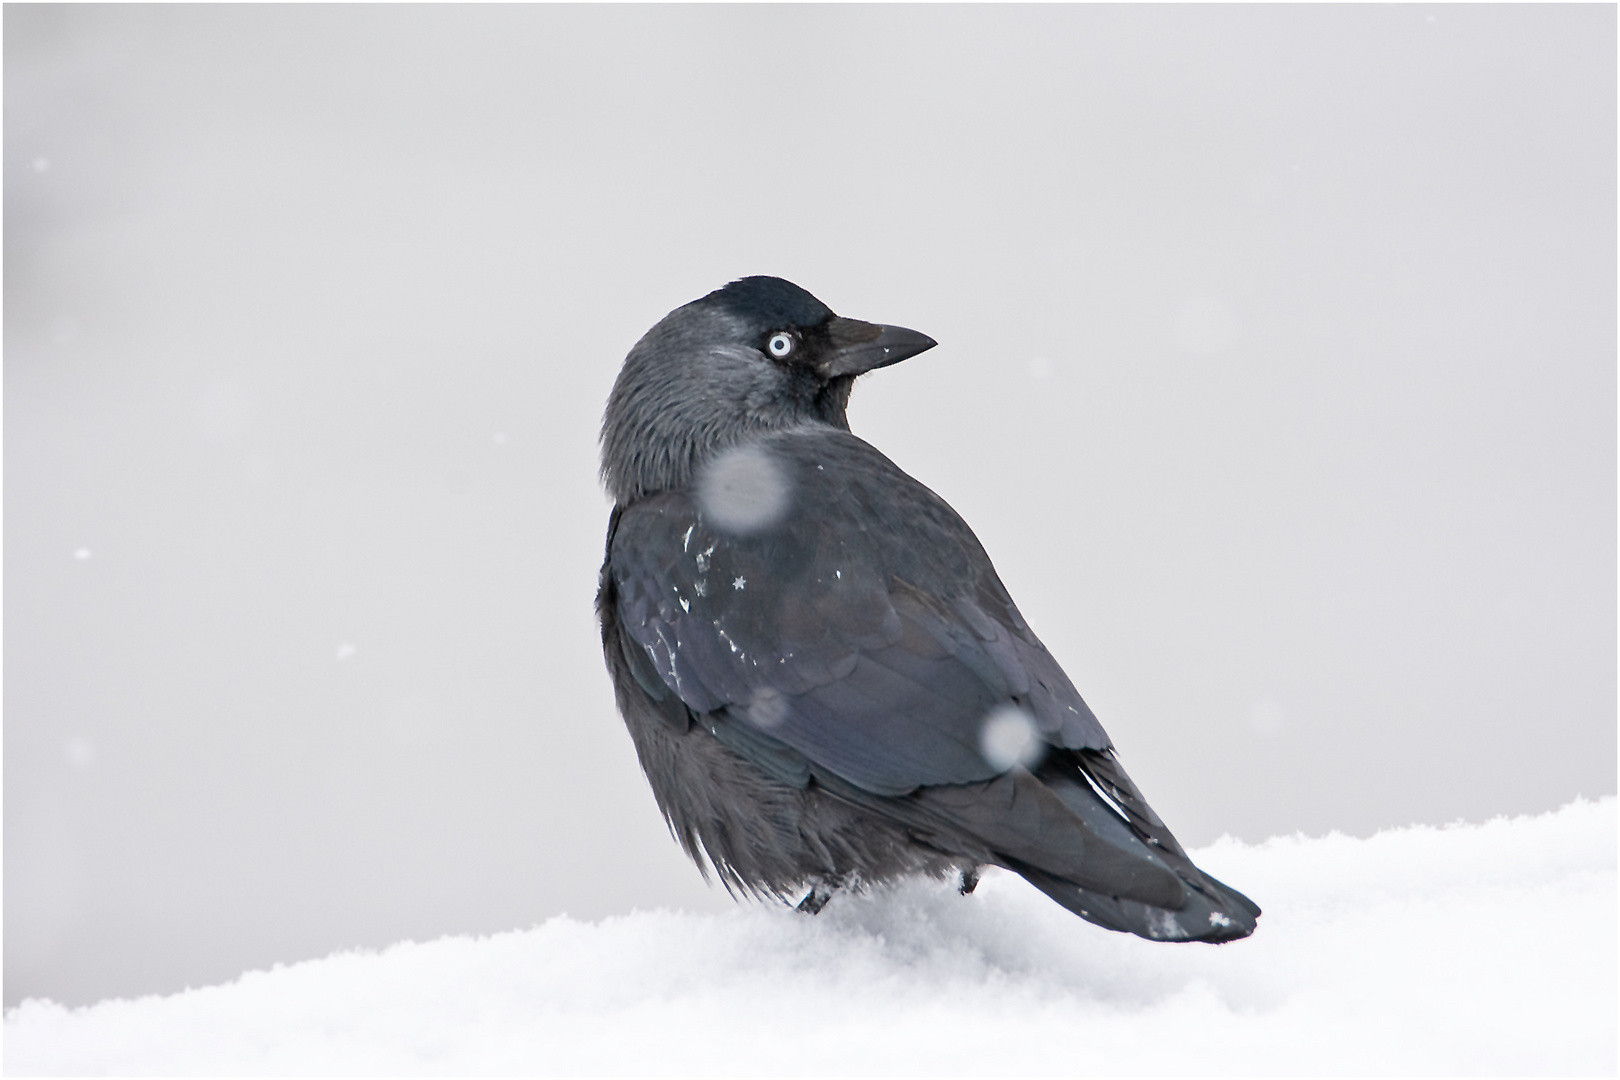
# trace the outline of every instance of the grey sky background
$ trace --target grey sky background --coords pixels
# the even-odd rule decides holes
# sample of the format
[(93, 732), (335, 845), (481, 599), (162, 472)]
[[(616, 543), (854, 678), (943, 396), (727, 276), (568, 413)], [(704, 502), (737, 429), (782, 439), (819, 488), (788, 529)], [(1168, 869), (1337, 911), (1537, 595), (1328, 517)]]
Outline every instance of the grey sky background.
[(1616, 789), (1615, 9), (1611, 6), (1373, 7), (5, 7), (5, 1002), (43, 995), (70, 1002), (175, 989), (340, 949), (656, 907), (722, 908), (666, 835), (611, 700), (591, 610), (607, 507), (595, 477), (599, 413), (624, 352), (665, 312), (745, 273), (781, 274), (847, 315), (922, 329), (941, 347), (858, 386), (853, 428), (950, 501), (975, 527), (1025, 614), (1092, 704), (1153, 804), (1188, 844), (1540, 812)]

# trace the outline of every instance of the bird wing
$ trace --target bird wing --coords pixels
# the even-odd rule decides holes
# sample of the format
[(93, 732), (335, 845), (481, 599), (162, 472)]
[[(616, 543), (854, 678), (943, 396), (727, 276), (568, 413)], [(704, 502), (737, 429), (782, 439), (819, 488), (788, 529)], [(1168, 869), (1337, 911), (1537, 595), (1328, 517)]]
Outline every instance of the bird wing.
[(688, 492), (666, 492), (635, 502), (619, 515), (608, 553), (626, 659), (642, 688), (684, 728), (681, 706), (726, 725), (730, 740), (748, 742), (751, 757), (802, 783), (806, 769), (826, 771), (875, 795), (902, 795), (924, 786), (982, 781), (1004, 773), (1007, 763), (987, 761), (982, 743), (986, 720), (999, 706), (1017, 706), (1046, 744), (1073, 749), (1107, 750), (1108, 736), (1065, 674), (1023, 620), (972, 531), (947, 504), (863, 441), (835, 428), (810, 428), (769, 436), (755, 446), (778, 481), (779, 514), (765, 527), (720, 527), (731, 515)]

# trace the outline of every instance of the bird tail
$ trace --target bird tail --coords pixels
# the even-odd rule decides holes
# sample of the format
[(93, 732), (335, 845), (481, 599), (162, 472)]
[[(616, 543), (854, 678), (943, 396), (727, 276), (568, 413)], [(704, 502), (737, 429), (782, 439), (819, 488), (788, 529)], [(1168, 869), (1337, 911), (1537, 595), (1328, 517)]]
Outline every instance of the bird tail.
[(1033, 774), (1018, 767), (984, 784), (923, 788), (913, 796), (919, 809), (969, 835), (988, 849), (988, 860), (1012, 869), (1064, 907), (1097, 925), (1154, 940), (1225, 942), (1252, 934), (1261, 909), (1244, 895), (1199, 871), (1108, 750), (1054, 750)]
[(1261, 908), (1246, 896), (1202, 871), (1194, 864), (1122, 768), (1112, 751), (1075, 751), (1068, 762), (1056, 761), (1050, 770), (1043, 769), (1040, 779), (1093, 832), (1117, 845), (1122, 838), (1114, 824), (1122, 821), (1134, 841), (1170, 868), (1185, 887), (1185, 901), (1178, 907), (1163, 906), (1079, 884), (1033, 866), (1012, 868), (1058, 903), (1095, 924), (1155, 940), (1225, 942), (1253, 934)]
[(1011, 868), (1056, 902), (1090, 922), (1103, 927), (1158, 941), (1200, 941), (1218, 943), (1240, 939), (1253, 933), (1260, 910), (1249, 898), (1202, 873), (1200, 883), (1188, 889), (1186, 899), (1180, 909), (1170, 909), (1096, 891), (1025, 865), (1015, 865)]

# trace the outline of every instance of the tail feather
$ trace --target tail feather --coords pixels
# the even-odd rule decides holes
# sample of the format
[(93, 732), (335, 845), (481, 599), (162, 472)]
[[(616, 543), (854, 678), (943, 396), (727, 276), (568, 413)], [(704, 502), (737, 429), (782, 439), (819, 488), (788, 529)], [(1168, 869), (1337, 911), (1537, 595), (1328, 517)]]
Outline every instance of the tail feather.
[(1228, 893), (1228, 900), (1219, 901), (1197, 888), (1188, 889), (1186, 902), (1178, 909), (1163, 908), (1082, 888), (1073, 883), (1027, 866), (1012, 866), (1014, 870), (1056, 902), (1090, 922), (1106, 928), (1160, 941), (1200, 941), (1218, 943), (1246, 937), (1255, 930), (1258, 909), (1241, 894)]
[(977, 838), (991, 850), (996, 861), (1020, 874), (1065, 908), (1098, 925), (1155, 940), (1223, 942), (1252, 934), (1261, 909), (1246, 897), (1200, 871), (1140, 793), (1111, 751), (1059, 751), (1051, 753), (1033, 774), (1015, 769), (988, 783), (924, 789), (916, 794), (919, 807)]
[(1073, 803), (1066, 792), (1018, 767), (989, 781), (967, 785), (950, 785), (921, 789), (913, 797), (919, 809), (957, 829), (989, 849), (996, 863), (1024, 865), (1085, 888), (1160, 907), (1179, 907), (1186, 900), (1186, 888), (1176, 868), (1142, 843), (1086, 789), (1086, 803)]
[(1016, 767), (986, 782), (924, 787), (903, 798), (874, 796), (831, 776), (817, 781), (833, 795), (904, 823), (915, 838), (943, 852), (968, 856), (975, 863), (995, 863), (1015, 871), (1068, 910), (1097, 925), (1154, 940), (1224, 942), (1252, 934), (1261, 910), (1251, 900), (1198, 870), (1110, 752), (1061, 750), (1050, 752), (1034, 773)]
[(1060, 800), (1098, 832), (1120, 843), (1120, 833), (1127, 830), (1136, 849), (1169, 866), (1187, 887), (1187, 902), (1178, 908), (1144, 904), (1133, 898), (1104, 894), (1063, 878), (1046, 875), (1043, 882), (1020, 870), (1025, 877), (1059, 903), (1093, 922), (1158, 940), (1230, 941), (1252, 934), (1262, 909), (1246, 896), (1205, 873), (1195, 865), (1123, 769), (1113, 752), (1085, 750), (1055, 757), (1041, 771), (1041, 778)]

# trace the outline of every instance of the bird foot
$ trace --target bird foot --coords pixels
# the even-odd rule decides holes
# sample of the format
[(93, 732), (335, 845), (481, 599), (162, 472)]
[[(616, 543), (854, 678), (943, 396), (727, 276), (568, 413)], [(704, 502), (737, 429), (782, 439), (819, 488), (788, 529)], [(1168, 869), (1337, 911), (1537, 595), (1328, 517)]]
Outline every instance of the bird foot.
[(959, 890), (961, 895), (966, 896), (973, 893), (980, 879), (980, 873), (981, 867), (974, 866), (961, 869), (961, 879)]

